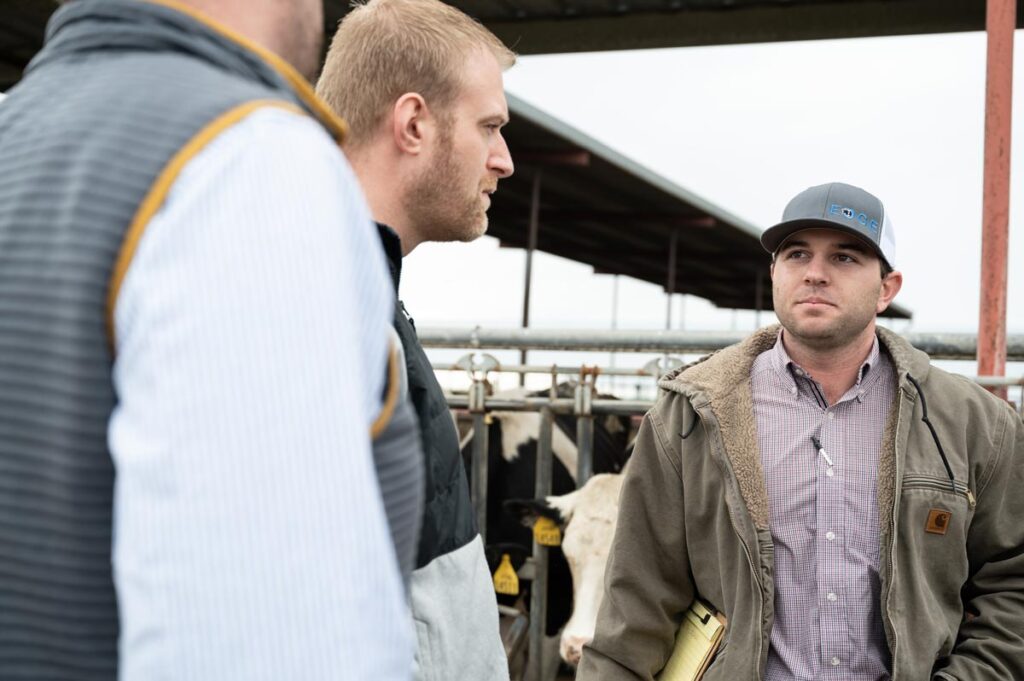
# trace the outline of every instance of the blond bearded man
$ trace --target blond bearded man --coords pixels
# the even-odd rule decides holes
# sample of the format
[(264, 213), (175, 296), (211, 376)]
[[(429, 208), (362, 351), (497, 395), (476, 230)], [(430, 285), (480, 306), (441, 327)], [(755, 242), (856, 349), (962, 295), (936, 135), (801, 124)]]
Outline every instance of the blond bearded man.
[[(414, 550), (423, 478), (414, 415), (387, 379), (393, 296), (379, 240), (355, 178), (339, 149), (345, 126), (316, 96), (306, 79), (317, 71), (323, 36), (322, 0), (72, 0), (50, 20), (45, 45), (0, 107), (0, 516), (0, 676), (4, 681), (180, 679), (408, 680), (415, 650), (398, 559)], [(382, 496), (374, 463), (389, 462), (391, 495)]]
[[(374, 0), (354, 8), (342, 22), (329, 51), (317, 92), (350, 124), (351, 134), (344, 149), (365, 191), (389, 260), (397, 294), (402, 259), (423, 242), (471, 241), (486, 232), (490, 197), (501, 179), (511, 175), (514, 167), (500, 129), (509, 120), (501, 73), (513, 64), (516, 57), (487, 30), (460, 12), (436, 0)], [(410, 395), (420, 420), (426, 467), (426, 507), (410, 596), (418, 637), (417, 678), (431, 680), (471, 679), (478, 681), (508, 679), (507, 665), (499, 635), (496, 602), (470, 500), (457, 437), (441, 388), (417, 339), (413, 322), (401, 304), (393, 322), (404, 346)]]
[(698, 596), (727, 617), (726, 643), (705, 674), (705, 681), (783, 681), (813, 679), (844, 681), (968, 681), (1024, 678), (1024, 494), (1024, 426), (1012, 408), (968, 380), (931, 366), (926, 355), (874, 322), (903, 285), (896, 270), (894, 229), (880, 200), (859, 188), (834, 182), (805, 190), (788, 204), (782, 222), (766, 231), (760, 241), (771, 254), (774, 308), (781, 323), (661, 380), (663, 395), (645, 419), (623, 487), (618, 524), (606, 574), (606, 590), (593, 641), (584, 649), (578, 676), (582, 681), (650, 680), (666, 664), (682, 614)]

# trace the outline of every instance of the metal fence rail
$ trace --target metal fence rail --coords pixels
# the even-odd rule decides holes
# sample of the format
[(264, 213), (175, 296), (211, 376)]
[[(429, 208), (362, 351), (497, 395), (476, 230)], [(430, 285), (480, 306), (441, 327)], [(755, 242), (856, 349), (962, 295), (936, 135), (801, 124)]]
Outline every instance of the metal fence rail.
[[(701, 354), (717, 350), (740, 341), (750, 334), (745, 332), (628, 331), (588, 330), (485, 329), (481, 327), (467, 328), (433, 327), (420, 329), (418, 336), (425, 347), (448, 348), (556, 350)], [(974, 360), (977, 352), (977, 336), (973, 334), (939, 333), (912, 333), (903, 335), (913, 346), (926, 352), (934, 359)], [(1007, 360), (1024, 361), (1024, 335), (1007, 336)]]
[[(471, 494), (478, 526), (486, 544), (488, 439), (487, 416), (489, 412), (528, 411), (541, 413), (540, 430), (537, 436), (537, 459), (534, 497), (541, 499), (551, 494), (553, 471), (552, 443), (555, 414), (574, 414), (577, 418), (577, 466), (576, 477), (577, 487), (581, 487), (593, 473), (594, 414), (636, 415), (646, 413), (652, 402), (595, 399), (594, 373), (575, 371), (584, 378), (576, 387), (574, 398), (542, 397), (528, 397), (512, 399), (490, 398), (484, 392), (487, 370), (495, 370), (492, 362), (478, 367), (470, 363), (457, 368), (468, 369), (474, 381), (467, 395), (447, 395), (450, 408), (468, 410), (473, 419), (474, 433), (472, 452)], [(531, 560), (522, 572), (532, 573), (533, 583), (531, 590), (527, 680), (540, 681), (543, 669), (549, 668), (544, 657), (544, 633), (547, 617), (549, 548), (534, 541)]]
[[(654, 374), (645, 369), (628, 369), (599, 367), (562, 365), (507, 365), (499, 364), (493, 368), (489, 368), (488, 372), (498, 373), (541, 374), (563, 376), (579, 376), (582, 370), (587, 369), (594, 371), (600, 376), (618, 376), (659, 378), (661, 374)], [(984, 387), (1024, 387), (1024, 376), (968, 376), (971, 380)], [(432, 368), (436, 371), (464, 371), (464, 367), (451, 363), (432, 363)], [(465, 398), (454, 395), (449, 398), (466, 402)], [(608, 401), (605, 406), (611, 409), (613, 401)], [(510, 406), (506, 411), (522, 410)], [(530, 398), (537, 400), (545, 400), (548, 398)], [(493, 404), (495, 400), (489, 400)]]

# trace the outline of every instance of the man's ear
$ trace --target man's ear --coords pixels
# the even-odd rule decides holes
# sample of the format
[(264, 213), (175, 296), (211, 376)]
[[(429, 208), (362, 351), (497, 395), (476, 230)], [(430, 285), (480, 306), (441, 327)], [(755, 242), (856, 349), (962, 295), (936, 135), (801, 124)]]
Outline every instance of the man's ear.
[(876, 307), (876, 314), (883, 312), (890, 304), (901, 288), (903, 279), (902, 274), (896, 270), (888, 274), (882, 281), (878, 301)]
[(427, 128), (430, 124), (430, 112), (423, 97), (417, 93), (412, 92), (404, 94), (395, 101), (392, 112), (392, 134), (396, 147), (402, 152), (415, 155), (422, 154)]

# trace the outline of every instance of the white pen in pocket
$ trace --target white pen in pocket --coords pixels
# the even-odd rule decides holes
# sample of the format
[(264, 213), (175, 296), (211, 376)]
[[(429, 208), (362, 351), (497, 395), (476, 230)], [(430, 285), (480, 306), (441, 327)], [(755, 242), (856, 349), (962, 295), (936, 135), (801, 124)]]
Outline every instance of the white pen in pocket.
[(816, 437), (812, 437), (812, 442), (819, 454), (823, 457), (827, 464), (829, 468), (834, 467), (833, 461), (828, 455), (826, 451), (822, 446), (820, 442)]

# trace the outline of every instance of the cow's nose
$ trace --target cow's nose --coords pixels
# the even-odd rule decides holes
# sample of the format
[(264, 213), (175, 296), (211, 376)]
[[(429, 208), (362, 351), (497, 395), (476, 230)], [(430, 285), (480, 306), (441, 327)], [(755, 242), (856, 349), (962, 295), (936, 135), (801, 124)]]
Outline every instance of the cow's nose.
[(583, 646), (592, 640), (592, 636), (565, 636), (562, 641), (563, 647), (563, 658), (572, 665), (578, 665), (581, 658)]

